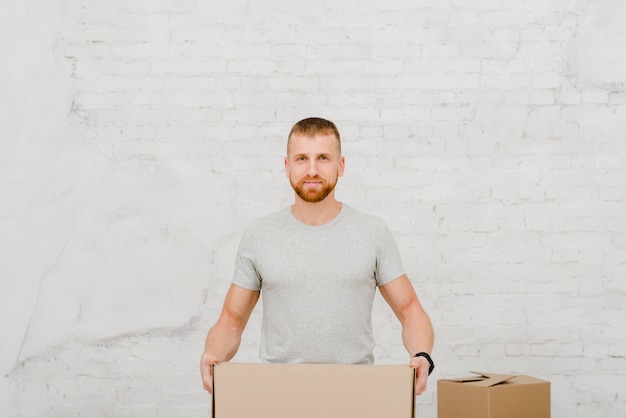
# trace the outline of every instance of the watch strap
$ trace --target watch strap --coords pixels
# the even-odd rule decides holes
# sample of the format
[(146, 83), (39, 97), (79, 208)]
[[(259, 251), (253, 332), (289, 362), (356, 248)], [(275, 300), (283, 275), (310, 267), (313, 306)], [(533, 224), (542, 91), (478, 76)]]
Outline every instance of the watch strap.
[(416, 354), (412, 357), (422, 357), (426, 358), (430, 365), (428, 375), (430, 375), (434, 369), (435, 367), (434, 363), (432, 359), (428, 353), (424, 352), (420, 352)]

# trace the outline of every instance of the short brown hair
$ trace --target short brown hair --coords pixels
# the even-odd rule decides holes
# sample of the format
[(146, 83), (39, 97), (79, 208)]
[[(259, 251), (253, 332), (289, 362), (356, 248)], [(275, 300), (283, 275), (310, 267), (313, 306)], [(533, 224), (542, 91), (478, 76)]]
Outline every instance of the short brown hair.
[(334, 135), (337, 140), (340, 154), (341, 152), (341, 141), (339, 131), (334, 123), (325, 119), (317, 117), (311, 117), (298, 121), (292, 128), (288, 137), (288, 148), (289, 146), (289, 141), (294, 133), (312, 137), (319, 134), (324, 135)]

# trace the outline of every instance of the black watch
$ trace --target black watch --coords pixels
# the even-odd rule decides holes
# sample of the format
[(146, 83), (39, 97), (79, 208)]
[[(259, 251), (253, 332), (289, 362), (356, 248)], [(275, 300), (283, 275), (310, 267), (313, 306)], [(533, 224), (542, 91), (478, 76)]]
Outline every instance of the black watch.
[(430, 375), (434, 369), (435, 367), (434, 363), (432, 359), (428, 353), (424, 352), (420, 352), (416, 354), (412, 357), (422, 357), (426, 358), (430, 365), (428, 375)]

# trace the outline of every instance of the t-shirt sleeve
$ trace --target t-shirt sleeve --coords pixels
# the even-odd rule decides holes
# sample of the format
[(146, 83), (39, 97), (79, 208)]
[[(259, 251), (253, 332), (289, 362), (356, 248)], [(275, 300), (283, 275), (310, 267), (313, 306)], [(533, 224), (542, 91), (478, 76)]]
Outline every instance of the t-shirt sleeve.
[(255, 235), (252, 230), (249, 228), (244, 231), (241, 239), (237, 253), (235, 263), (235, 269), (232, 283), (249, 290), (261, 290), (261, 278), (256, 268), (255, 249), (257, 242)]
[(404, 268), (402, 262), (398, 247), (391, 231), (385, 222), (381, 219), (378, 228), (377, 251), (376, 274), (376, 282), (378, 286), (384, 285), (405, 274)]

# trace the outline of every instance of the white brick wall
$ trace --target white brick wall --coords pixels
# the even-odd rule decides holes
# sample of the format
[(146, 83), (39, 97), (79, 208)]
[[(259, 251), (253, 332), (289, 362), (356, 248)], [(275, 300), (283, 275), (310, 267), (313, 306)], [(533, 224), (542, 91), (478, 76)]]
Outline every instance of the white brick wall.
[[(432, 317), (437, 336), (435, 352), (437, 367), (428, 392), (418, 399), (419, 417), (436, 417), (436, 380), (480, 370), (534, 375), (552, 381), (552, 413), (556, 418), (625, 417), (626, 403), (626, 97), (625, 6), (621, 0), (527, 1), (394, 0), (290, 1), (45, 1), (28, 0), (0, 5), (0, 266), (1, 381), (0, 415), (10, 417), (207, 417), (211, 398), (201, 388), (197, 365), (206, 331), (216, 318), (232, 273), (235, 250), (243, 227), (254, 218), (288, 204), (293, 198), (281, 168), (286, 135), (293, 122), (313, 114), (335, 120), (343, 134), (346, 173), (339, 183), (338, 197), (359, 209), (383, 216), (396, 235), (408, 273)], [(407, 360), (392, 312), (377, 298), (374, 312), (378, 363), (403, 363)], [(254, 312), (236, 360), (257, 361), (260, 312)]]

